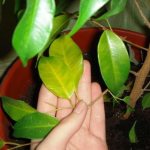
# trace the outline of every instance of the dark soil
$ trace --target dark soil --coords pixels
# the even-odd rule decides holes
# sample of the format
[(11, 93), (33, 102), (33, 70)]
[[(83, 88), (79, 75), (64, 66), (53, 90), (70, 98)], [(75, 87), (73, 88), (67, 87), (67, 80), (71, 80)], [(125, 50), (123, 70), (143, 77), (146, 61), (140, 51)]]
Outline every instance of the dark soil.
[[(109, 148), (109, 150), (150, 150), (150, 109), (148, 109), (144, 111), (141, 110), (140, 105), (138, 103), (135, 111), (130, 117), (128, 120), (123, 120), (121, 119), (122, 113), (125, 108), (125, 106), (123, 105), (118, 105), (113, 108), (113, 105), (110, 103), (105, 103), (106, 121), (106, 130), (107, 136), (106, 134), (107, 139), (107, 143)], [(137, 119), (137, 123), (135, 128), (138, 141), (137, 143), (133, 144), (130, 143), (128, 135), (129, 135), (129, 132), (133, 124)]]

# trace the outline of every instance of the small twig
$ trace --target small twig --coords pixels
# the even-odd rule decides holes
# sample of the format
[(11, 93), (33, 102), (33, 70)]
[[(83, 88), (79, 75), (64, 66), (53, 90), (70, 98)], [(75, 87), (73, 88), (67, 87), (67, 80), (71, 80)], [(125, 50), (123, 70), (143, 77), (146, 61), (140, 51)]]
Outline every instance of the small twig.
[(136, 6), (139, 12), (139, 13), (144, 21), (146, 26), (150, 29), (150, 23), (146, 17), (143, 13), (143, 12), (140, 7), (138, 2), (136, 1), (138, 0), (134, 0)]
[(107, 30), (107, 28), (95, 20), (94, 19), (90, 19), (92, 20), (88, 20), (90, 21), (98, 27), (102, 28), (102, 30)]
[(33, 143), (27, 143), (25, 144), (20, 144), (17, 146), (10, 148), (7, 149), (9, 150), (15, 150), (15, 149), (27, 146), (31, 145)]
[(106, 21), (108, 25), (110, 30), (113, 32), (113, 31), (109, 22), (107, 18)]
[(96, 99), (89, 104), (88, 103), (88, 107), (90, 107), (94, 104), (104, 95), (110, 90), (106, 89), (103, 93), (99, 95)]
[[(128, 44), (129, 44), (135, 47), (140, 49), (141, 50), (148, 51), (149, 49), (141, 46), (132, 42), (129, 41), (120, 36), (119, 36), (122, 40)], [(89, 20), (94, 24), (99, 27), (103, 30), (107, 30), (109, 29), (104, 26), (100, 24), (100, 23), (93, 19)]]
[(132, 71), (129, 72), (135, 76), (138, 76), (138, 73), (134, 71), (130, 70)]
[(63, 107), (61, 108), (57, 108), (50, 111), (48, 113), (56, 112), (57, 110), (57, 112), (61, 110), (70, 109), (74, 109), (71, 107)]
[(150, 86), (150, 80), (142, 90), (141, 96), (142, 95), (144, 91), (150, 91), (150, 89), (146, 89)]
[(141, 49), (139, 50), (143, 50), (148, 51), (150, 49), (140, 46), (139, 45), (129, 41), (123, 38), (121, 39), (128, 44), (129, 44), (135, 47)]
[(143, 92), (150, 92), (150, 89), (142, 89)]

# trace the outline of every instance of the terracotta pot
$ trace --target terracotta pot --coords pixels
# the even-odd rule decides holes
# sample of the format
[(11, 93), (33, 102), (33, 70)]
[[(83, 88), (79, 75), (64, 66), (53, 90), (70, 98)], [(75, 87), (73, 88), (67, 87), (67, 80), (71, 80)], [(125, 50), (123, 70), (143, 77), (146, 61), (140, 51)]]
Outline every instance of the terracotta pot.
[[(38, 91), (39, 88), (41, 83), (39, 79), (37, 71), (34, 66), (34, 62), (33, 60), (29, 62), (28, 67), (24, 68), (21, 63), (20, 60), (17, 59), (8, 70), (0, 85), (0, 95), (3, 96), (9, 96), (14, 98), (28, 100), (30, 103), (30, 100), (35, 99), (36, 99)], [(95, 67), (97, 62), (95, 55), (96, 55), (96, 49), (98, 40), (102, 31), (97, 28), (90, 28), (86, 29), (81, 30), (73, 36), (74, 41), (77, 43), (82, 50), (85, 55), (84, 56), (91, 61), (92, 65), (93, 65), (92, 68), (95, 68), (93, 71), (93, 80), (100, 80), (95, 78), (94, 78), (99, 72), (98, 68), (96, 68)], [(123, 37), (132, 42), (141, 46), (146, 46), (148, 42), (146, 41), (148, 40), (145, 36), (138, 33), (132, 32), (131, 31), (115, 29), (114, 31), (119, 35)], [(9, 139), (9, 131), (10, 125), (8, 117), (6, 116), (1, 107), (0, 108), (0, 138), (5, 139)], [(134, 52), (137, 60), (141, 60), (141, 55), (139, 50), (138, 50), (134, 46)], [(5, 148), (3, 150), (7, 148), (5, 146)]]

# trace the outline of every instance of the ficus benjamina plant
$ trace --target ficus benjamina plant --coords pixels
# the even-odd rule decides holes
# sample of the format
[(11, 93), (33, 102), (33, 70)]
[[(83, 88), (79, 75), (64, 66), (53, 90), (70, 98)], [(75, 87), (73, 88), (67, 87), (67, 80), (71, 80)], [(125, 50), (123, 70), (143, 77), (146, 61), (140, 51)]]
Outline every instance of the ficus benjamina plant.
[[(72, 40), (72, 36), (89, 21), (102, 27), (103, 32), (99, 40), (97, 47), (97, 59), (102, 77), (107, 87), (104, 93), (109, 93), (112, 97), (114, 102), (124, 101), (127, 105), (127, 111), (123, 117), (127, 119), (135, 106), (137, 99), (143, 94), (143, 80), (140, 88), (138, 85), (138, 90), (140, 93), (137, 98), (134, 92), (127, 96), (123, 97), (123, 93), (128, 89), (126, 84), (130, 71), (130, 59), (126, 45), (124, 44), (124, 40), (115, 33), (114, 33), (108, 22), (109, 28), (104, 27), (100, 23), (101, 20), (106, 20), (124, 10), (127, 0), (80, 0), (79, 11), (72, 14), (68, 13), (66, 9), (71, 2), (67, 0), (26, 0), (26, 6), (24, 10), (21, 10), (21, 15), (12, 37), (12, 44), (14, 49), (25, 67), (30, 59), (37, 56), (37, 66), (41, 80), (48, 89), (58, 97), (66, 99), (70, 101), (71, 96), (76, 93), (77, 87), (83, 71), (83, 58), (81, 50), (76, 43)], [(2, 97), (2, 102), (3, 108), (6, 112), (15, 122), (13, 129), (13, 136), (17, 138), (37, 139), (44, 138), (60, 121), (56, 118), (40, 112), (21, 100), (15, 100), (9, 97)], [(142, 107), (145, 109), (150, 107), (150, 95), (148, 92), (143, 98)], [(136, 124), (136, 121), (130, 131), (129, 137), (131, 142), (136, 142), (136, 137), (134, 129)], [(72, 20), (76, 20), (75, 23), (69, 32), (61, 32), (65, 29), (67, 29), (68, 25)], [(15, 12), (20, 12), (19, 7), (21, 0), (16, 0)], [(13, 144), (2, 140), (0, 142), (0, 147), (2, 147), (6, 144)], [(146, 61), (147, 71), (149, 72), (150, 61), (146, 57)], [(144, 70), (140, 70), (134, 84), (136, 84), (136, 80), (140, 80), (140, 73)], [(48, 51), (48, 55), (44, 55), (44, 51)], [(134, 5), (139, 6), (136, 0)], [(144, 88), (146, 90), (150, 82)], [(18, 148), (18, 144), (14, 145), (14, 147)], [(146, 53), (149, 55), (150, 50)], [(145, 79), (148, 74), (145, 75)], [(133, 88), (137, 88), (134, 85)]]

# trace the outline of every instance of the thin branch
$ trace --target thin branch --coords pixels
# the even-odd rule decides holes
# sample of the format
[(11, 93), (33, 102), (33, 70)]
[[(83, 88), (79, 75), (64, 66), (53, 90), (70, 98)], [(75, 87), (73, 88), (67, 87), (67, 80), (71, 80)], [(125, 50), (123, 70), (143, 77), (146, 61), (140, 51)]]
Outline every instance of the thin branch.
[(146, 26), (150, 29), (150, 23), (146, 17), (143, 13), (143, 11), (141, 9), (137, 0), (134, 0), (136, 6), (139, 12), (139, 13), (144, 21)]
[(89, 104), (88, 107), (90, 107), (94, 104), (102, 97), (104, 96), (102, 95), (104, 95), (110, 90), (106, 89), (103, 93), (99, 95), (96, 99)]
[(133, 46), (142, 50), (148, 51), (150, 49), (140, 46), (139, 45), (129, 41), (123, 38), (121, 38), (123, 41)]
[(132, 71), (129, 72), (135, 76), (138, 76), (138, 73), (134, 71), (130, 70)]
[[(140, 49), (141, 50), (148, 51), (149, 49), (141, 46), (132, 42), (131, 42), (120, 36), (119, 36), (122, 40), (128, 44), (132, 45), (133, 46)], [(93, 19), (89, 20), (98, 27), (103, 30), (110, 30), (95, 20)]]

